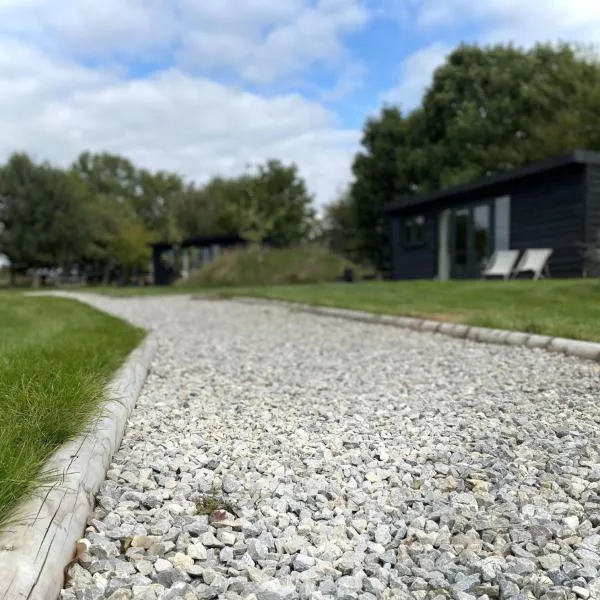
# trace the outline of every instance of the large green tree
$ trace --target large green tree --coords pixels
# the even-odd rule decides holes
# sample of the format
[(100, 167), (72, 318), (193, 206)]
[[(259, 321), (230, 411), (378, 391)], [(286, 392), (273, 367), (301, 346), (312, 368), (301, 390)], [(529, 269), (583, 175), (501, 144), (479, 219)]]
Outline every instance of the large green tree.
[(0, 251), (9, 258), (13, 273), (19, 269), (47, 266), (67, 266), (85, 252), (90, 224), (88, 216), (88, 198), (85, 187), (80, 180), (71, 173), (51, 166), (47, 163), (35, 164), (25, 153), (15, 153), (0, 170)]
[(199, 186), (192, 184), (187, 186), (185, 190), (178, 194), (174, 203), (174, 211), (176, 223), (184, 238), (199, 235), (224, 234), (237, 231), (238, 221), (235, 216), (235, 207), (244, 193), (244, 186), (241, 178), (225, 178), (221, 176), (216, 176), (203, 185)]
[(276, 160), (271, 160), (259, 166), (256, 172), (248, 173), (220, 185), (223, 201), (217, 208), (217, 225), (222, 231), (239, 232), (250, 240), (255, 241), (268, 237), (278, 244), (284, 246), (294, 245), (307, 240), (315, 226), (315, 212), (313, 206), (313, 198), (299, 174), (296, 165), (285, 165)]
[(433, 187), (447, 187), (496, 172), (519, 167), (536, 160), (547, 158), (559, 151), (570, 151), (574, 142), (591, 148), (598, 142), (585, 135), (569, 136), (561, 146), (547, 146), (544, 131), (549, 124), (573, 115), (584, 115), (598, 122), (597, 92), (600, 70), (594, 55), (577, 46), (565, 44), (538, 44), (527, 51), (509, 44), (486, 47), (462, 45), (449, 55), (445, 63), (437, 69), (422, 102), (425, 124), (420, 145), (425, 146), (430, 157), (429, 185)]
[(120, 267), (125, 280), (135, 271), (144, 271), (150, 258), (150, 243), (155, 237), (152, 231), (147, 228), (142, 220), (128, 203), (124, 203), (111, 196), (101, 195), (92, 195), (88, 208), (91, 225), (89, 229), (86, 247), (81, 257), (87, 262), (91, 262), (95, 267), (95, 271), (101, 274), (103, 281), (107, 283), (111, 273), (115, 267)]
[(352, 168), (354, 179), (351, 187), (350, 194), (355, 230), (347, 233), (355, 235), (356, 242), (356, 251), (361, 259), (371, 262), (378, 267), (384, 269), (389, 259), (388, 254), (387, 234), (379, 211), (382, 206), (394, 198), (397, 191), (397, 182), (399, 149), (410, 146), (411, 134), (408, 122), (396, 107), (385, 107), (378, 118), (370, 118), (365, 124), (361, 141), (362, 149), (356, 156)]
[(181, 232), (177, 225), (175, 211), (176, 198), (185, 188), (183, 180), (179, 175), (165, 171), (151, 172), (146, 169), (137, 168), (130, 160), (122, 156), (106, 153), (93, 154), (89, 152), (83, 152), (73, 164), (73, 170), (88, 183), (93, 192), (99, 197), (110, 198), (120, 203), (129, 205), (147, 229), (153, 232), (156, 238), (177, 242), (181, 236)]

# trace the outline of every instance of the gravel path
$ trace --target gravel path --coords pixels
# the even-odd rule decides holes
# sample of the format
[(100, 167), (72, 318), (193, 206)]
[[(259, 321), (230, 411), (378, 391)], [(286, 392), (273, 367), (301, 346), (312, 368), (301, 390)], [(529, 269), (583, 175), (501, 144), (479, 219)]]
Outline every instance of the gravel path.
[(158, 330), (160, 351), (98, 498), (98, 505), (86, 535), (91, 544), (88, 558), (73, 568), (71, 586), (62, 592), (63, 599), (204, 599), (293, 600), (298, 599), (543, 600), (600, 599), (600, 417), (597, 409), (599, 365), (531, 350), (486, 345), (392, 328), (288, 312), (283, 308), (175, 298), (93, 299), (95, 305)]

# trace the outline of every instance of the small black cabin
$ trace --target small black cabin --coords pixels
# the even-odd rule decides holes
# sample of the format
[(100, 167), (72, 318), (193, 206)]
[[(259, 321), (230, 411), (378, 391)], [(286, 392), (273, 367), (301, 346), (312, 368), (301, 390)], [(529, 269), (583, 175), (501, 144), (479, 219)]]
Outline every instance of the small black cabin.
[(579, 150), (571, 154), (484, 178), (474, 182), (415, 197), (399, 199), (383, 207), (392, 245), (392, 279), (425, 279), (478, 278), (485, 264), (495, 250), (510, 249), (553, 248), (549, 266), (552, 277), (578, 277), (590, 273), (584, 257), (583, 246), (597, 243), (600, 227), (600, 153)]
[[(188, 238), (182, 241), (178, 248), (182, 252), (184, 264), (183, 268), (184, 272), (207, 264), (216, 258), (226, 249), (247, 245), (248, 242), (239, 235), (235, 234), (198, 236)], [(154, 284), (158, 286), (169, 285), (179, 276), (175, 264), (175, 245), (169, 242), (157, 242), (152, 244), (152, 264)]]

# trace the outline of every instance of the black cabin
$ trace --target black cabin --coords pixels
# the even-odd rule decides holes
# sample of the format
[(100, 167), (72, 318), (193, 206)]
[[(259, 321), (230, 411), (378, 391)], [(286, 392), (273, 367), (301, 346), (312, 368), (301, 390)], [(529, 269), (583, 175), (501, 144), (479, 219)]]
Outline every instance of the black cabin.
[(392, 279), (429, 279), (478, 278), (486, 262), (495, 250), (507, 249), (552, 248), (554, 252), (550, 260), (550, 272), (553, 277), (578, 277), (589, 274), (590, 268), (584, 259), (583, 246), (597, 243), (600, 230), (600, 153), (579, 150), (571, 154), (484, 178), (474, 182), (419, 196), (399, 199), (385, 206), (383, 210), (391, 241)]
[[(182, 241), (178, 246), (183, 255), (184, 263), (183, 267), (184, 271), (200, 267), (207, 264), (216, 258), (226, 249), (247, 245), (248, 242), (239, 235), (235, 234), (198, 236), (188, 238)], [(152, 244), (152, 264), (154, 285), (160, 286), (169, 285), (179, 276), (175, 263), (175, 245), (169, 242), (157, 242)]]

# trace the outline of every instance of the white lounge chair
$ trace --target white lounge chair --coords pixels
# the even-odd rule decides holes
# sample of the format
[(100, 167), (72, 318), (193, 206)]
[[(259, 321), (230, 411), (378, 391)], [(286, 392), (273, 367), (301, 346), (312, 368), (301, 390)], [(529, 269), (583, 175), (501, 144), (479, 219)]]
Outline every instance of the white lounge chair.
[(545, 276), (550, 276), (548, 264), (549, 259), (553, 252), (553, 249), (527, 249), (521, 258), (514, 271), (514, 276), (517, 276), (522, 273), (531, 273), (535, 281)]
[(494, 252), (494, 253), (481, 274), (481, 278), (492, 277), (499, 277), (507, 279), (511, 276), (519, 255), (519, 250), (499, 250)]

